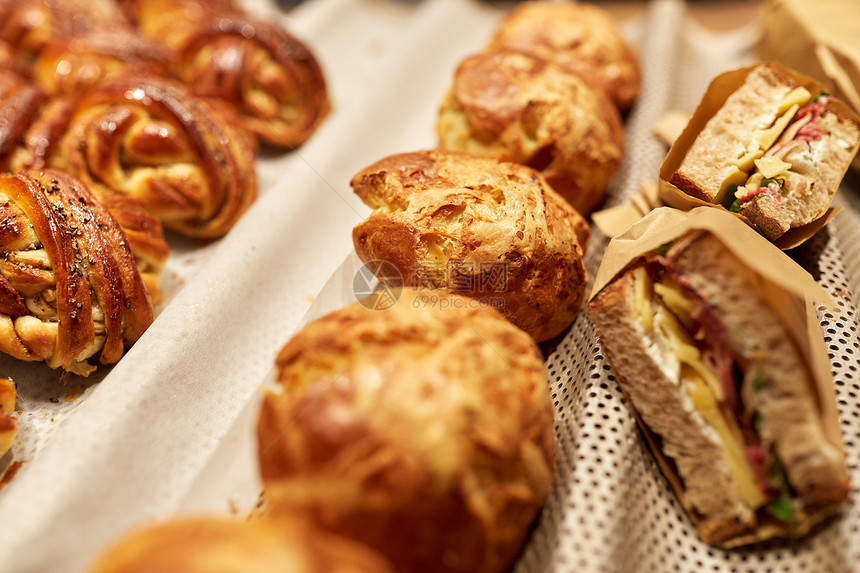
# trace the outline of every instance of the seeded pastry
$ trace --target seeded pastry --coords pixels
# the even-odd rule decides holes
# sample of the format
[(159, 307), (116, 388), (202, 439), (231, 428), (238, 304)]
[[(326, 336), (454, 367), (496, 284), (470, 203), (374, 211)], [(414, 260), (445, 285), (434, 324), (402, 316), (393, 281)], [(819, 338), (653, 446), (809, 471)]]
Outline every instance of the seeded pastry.
[(152, 301), (120, 225), (81, 183), (60, 172), (47, 170), (0, 176), (0, 276), (0, 351), (24, 361), (43, 361), (49, 366), (85, 376), (95, 370), (97, 364), (114, 364), (143, 333), (153, 320)]

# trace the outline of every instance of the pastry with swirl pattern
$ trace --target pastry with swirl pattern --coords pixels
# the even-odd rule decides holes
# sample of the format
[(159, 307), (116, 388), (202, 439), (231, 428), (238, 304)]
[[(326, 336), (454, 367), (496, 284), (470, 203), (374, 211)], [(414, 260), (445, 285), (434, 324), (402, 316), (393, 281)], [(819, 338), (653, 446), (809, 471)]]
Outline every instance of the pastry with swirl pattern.
[(324, 77), (318, 62), (308, 47), (289, 33), (280, 25), (251, 18), (236, 3), (229, 0), (125, 0), (123, 6), (143, 35), (164, 44), (171, 52), (170, 61), (172, 73), (201, 97), (215, 98), (228, 103), (235, 111), (239, 125), (269, 144), (281, 147), (297, 147), (306, 141), (326, 116), (330, 107)]
[(24, 361), (44, 361), (49, 367), (87, 376), (99, 364), (113, 364), (140, 337), (153, 320), (153, 306), (122, 229), (109, 213), (81, 183), (60, 172), (48, 170), (0, 176), (0, 310), (0, 351)]

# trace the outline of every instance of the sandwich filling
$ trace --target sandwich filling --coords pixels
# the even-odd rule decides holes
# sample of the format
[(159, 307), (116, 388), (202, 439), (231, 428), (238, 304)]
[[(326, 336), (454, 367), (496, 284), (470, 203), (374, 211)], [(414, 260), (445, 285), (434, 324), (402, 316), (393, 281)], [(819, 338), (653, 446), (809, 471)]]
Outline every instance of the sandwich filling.
[(832, 125), (837, 119), (834, 115), (824, 113), (831, 97), (822, 91), (814, 99), (804, 87), (798, 87), (788, 94), (783, 101), (791, 104), (770, 127), (753, 139), (746, 154), (738, 160), (738, 171), (728, 180), (727, 191), (724, 200), (732, 212), (741, 212), (753, 202), (769, 197), (775, 204), (779, 204), (784, 196), (794, 193), (804, 196), (812, 193), (817, 179), (820, 174), (820, 157), (826, 150), (824, 139), (832, 130)]
[(683, 279), (675, 268), (670, 256), (653, 253), (634, 271), (636, 316), (649, 341), (649, 352), (661, 367), (669, 380), (676, 381), (689, 399), (689, 403), (705, 424), (713, 442), (719, 445), (744, 505), (761, 520), (768, 517), (791, 525), (797, 520), (796, 508), (801, 509), (774, 446), (763, 438), (760, 427), (761, 417), (756, 406), (756, 393), (767, 384), (766, 376), (753, 357), (740, 355), (732, 347), (726, 326), (716, 310)]

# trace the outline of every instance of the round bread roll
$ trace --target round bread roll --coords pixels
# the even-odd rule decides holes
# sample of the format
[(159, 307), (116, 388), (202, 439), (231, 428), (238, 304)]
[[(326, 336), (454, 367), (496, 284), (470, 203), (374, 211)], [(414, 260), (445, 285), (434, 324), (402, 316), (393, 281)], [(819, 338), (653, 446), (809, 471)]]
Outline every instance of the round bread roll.
[(405, 285), (447, 290), (487, 302), (539, 342), (558, 336), (574, 321), (584, 301), (587, 278), (583, 258), (590, 231), (584, 219), (548, 186), (540, 174), (525, 166), (457, 153), (434, 150), (393, 155), (362, 170), (350, 182), (356, 194), (375, 211), (352, 231), (355, 248), (360, 258), (376, 273), (375, 261), (386, 261), (398, 271), (378, 276), (392, 286)]
[(530, 526), (550, 488), (554, 464), (553, 419), (542, 355), (533, 341), (494, 311), (466, 298), (437, 292), (394, 289), (355, 303), (306, 325), (281, 351), (277, 359), (279, 390), (265, 394), (258, 427), (261, 471), (270, 513), (308, 517), (325, 529), (370, 545), (387, 557), (399, 573), (496, 572), (507, 570), (521, 549)]
[(294, 520), (276, 520), (258, 519), (245, 522), (218, 518), (192, 518), (162, 524), (136, 531), (128, 535), (103, 555), (92, 569), (92, 573), (394, 573), (388, 563), (374, 551), (357, 543), (320, 531), (308, 523)]
[(587, 215), (603, 201), (605, 188), (616, 171), (623, 155), (624, 139), (620, 116), (603, 92), (596, 91), (580, 78), (545, 60), (512, 50), (471, 56), (462, 62), (456, 71), (453, 85), (442, 103), (437, 124), (439, 146), (444, 149), (461, 151), (528, 165), (542, 172), (549, 184), (583, 215)]
[(520, 4), (502, 23), (489, 43), (488, 50), (492, 51), (509, 48), (523, 51), (554, 62), (564, 69), (578, 74), (587, 81), (603, 89), (621, 112), (625, 113), (630, 110), (639, 93), (641, 80), (638, 59), (610, 14), (598, 6), (583, 3), (536, 1)]

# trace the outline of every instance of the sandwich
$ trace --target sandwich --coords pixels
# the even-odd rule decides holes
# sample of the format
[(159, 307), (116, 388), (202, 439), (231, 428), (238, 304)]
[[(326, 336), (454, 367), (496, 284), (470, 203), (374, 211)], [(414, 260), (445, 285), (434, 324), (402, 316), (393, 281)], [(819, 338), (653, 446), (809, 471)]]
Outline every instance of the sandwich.
[[(837, 418), (832, 383), (809, 355), (807, 339), (798, 340), (796, 324), (809, 325), (807, 303), (768, 282), (709, 230), (690, 229), (661, 247), (636, 257), (598, 291), (588, 308), (609, 361), (660, 466), (705, 542), (730, 547), (774, 537), (797, 537), (834, 512), (849, 493), (849, 481)], [(816, 324), (806, 336), (822, 338)], [(793, 327), (787, 309), (795, 309)]]
[(727, 73), (714, 80), (684, 133), (675, 144), (661, 170), (661, 177), (684, 193), (707, 203), (717, 204), (743, 216), (766, 238), (774, 242), (791, 229), (801, 227), (822, 218), (828, 210), (838, 187), (860, 144), (857, 116), (843, 104), (827, 93), (814, 81), (774, 63), (765, 63), (746, 69)]

